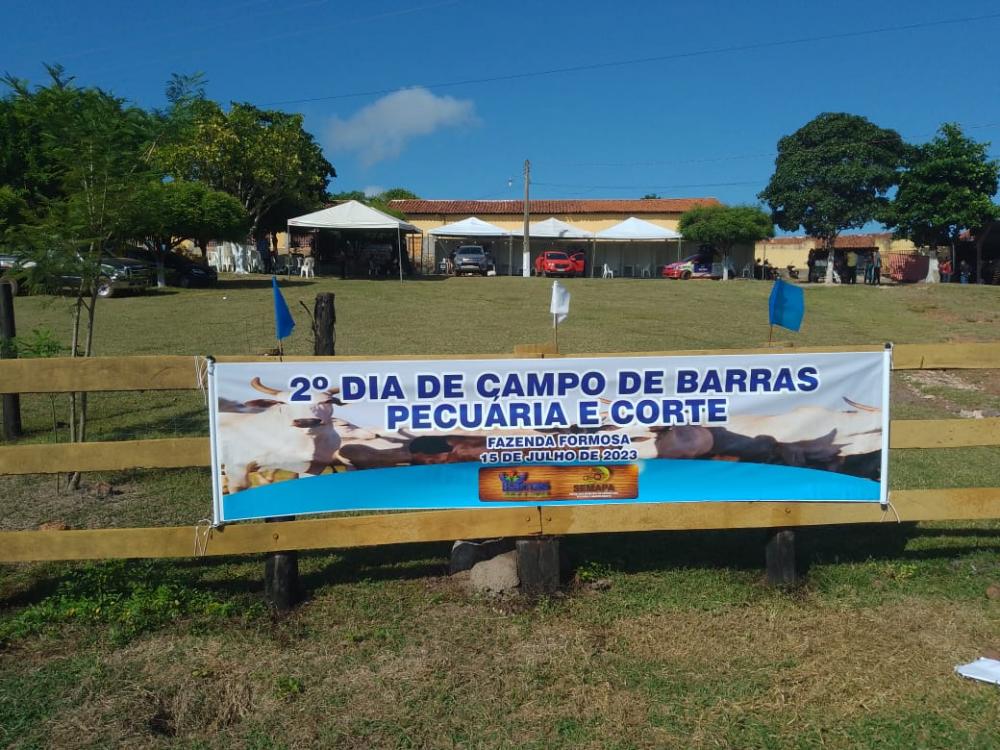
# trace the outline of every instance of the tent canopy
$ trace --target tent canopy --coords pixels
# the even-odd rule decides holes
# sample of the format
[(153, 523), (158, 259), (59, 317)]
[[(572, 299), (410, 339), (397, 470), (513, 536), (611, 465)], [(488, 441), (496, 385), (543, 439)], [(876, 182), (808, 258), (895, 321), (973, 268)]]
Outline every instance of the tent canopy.
[(469, 218), (431, 229), (428, 234), (439, 236), (462, 237), (507, 237), (512, 236), (510, 232), (492, 224), (474, 217)]
[[(576, 239), (586, 239), (593, 238), (595, 234), (552, 217), (542, 221), (534, 222), (529, 225), (529, 236), (535, 238)], [(520, 237), (523, 233), (523, 229), (518, 229), (510, 233)]]
[(338, 205), (291, 219), (287, 222), (289, 227), (332, 229), (380, 230), (397, 230), (407, 232), (419, 232), (418, 228), (404, 221), (353, 200)]
[(673, 240), (682, 239), (682, 235), (676, 231), (665, 228), (640, 219), (636, 217), (631, 217), (596, 234), (597, 239), (627, 241), (640, 241)]

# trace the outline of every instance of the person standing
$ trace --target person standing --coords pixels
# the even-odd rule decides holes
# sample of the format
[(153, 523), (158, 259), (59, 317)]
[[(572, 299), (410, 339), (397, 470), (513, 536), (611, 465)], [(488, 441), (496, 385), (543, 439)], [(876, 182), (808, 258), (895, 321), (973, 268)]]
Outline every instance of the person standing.
[(952, 274), (952, 266), (950, 258), (945, 258), (939, 265), (939, 271), (941, 279), (941, 283), (950, 283)]
[(960, 261), (959, 269), (960, 284), (969, 284), (971, 275), (971, 267), (967, 261), (964, 259)]
[(846, 256), (847, 283), (853, 285), (856, 283), (856, 275), (858, 259), (858, 255), (854, 250), (849, 250)]
[(882, 260), (880, 252), (877, 248), (871, 257), (872, 275), (872, 285), (879, 286), (881, 285), (881, 280)]

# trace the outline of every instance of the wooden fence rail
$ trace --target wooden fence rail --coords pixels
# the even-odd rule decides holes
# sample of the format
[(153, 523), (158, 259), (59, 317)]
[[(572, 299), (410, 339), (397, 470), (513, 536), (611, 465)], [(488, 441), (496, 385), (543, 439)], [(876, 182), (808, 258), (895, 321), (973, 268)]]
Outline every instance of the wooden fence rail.
[[(877, 522), (887, 518), (878, 504), (838, 502), (692, 502), (687, 503), (406, 512), (331, 517), (274, 524), (242, 523), (219, 529), (201, 529), (191, 526), (151, 528), (0, 532), (0, 562), (114, 558), (212, 556), (299, 549), (342, 548), (463, 538), (516, 537), (626, 531), (767, 528)], [(81, 359), (0, 360), (0, 393), (53, 393), (77, 391), (130, 391), (195, 389), (199, 387), (199, 360), (185, 356), (143, 356)], [(76, 444), (31, 444), (0, 447), (0, 475), (15, 475), (155, 468), (209, 467), (208, 438), (190, 437)], [(1000, 519), (1000, 488), (892, 490), (890, 521)], [(892, 420), (889, 443), (893, 449), (946, 448), (1000, 445), (1000, 419)], [(897, 345), (894, 352), (894, 370), (1000, 368), (1000, 343)], [(654, 355), (775, 353), (774, 349), (645, 353)], [(881, 350), (881, 346), (797, 349), (793, 351)], [(300, 358), (285, 361), (364, 360), (360, 357)], [(519, 356), (552, 356), (540, 351), (524, 351)], [(424, 359), (429, 357), (397, 357), (384, 359)], [(219, 360), (246, 361), (242, 356)]]

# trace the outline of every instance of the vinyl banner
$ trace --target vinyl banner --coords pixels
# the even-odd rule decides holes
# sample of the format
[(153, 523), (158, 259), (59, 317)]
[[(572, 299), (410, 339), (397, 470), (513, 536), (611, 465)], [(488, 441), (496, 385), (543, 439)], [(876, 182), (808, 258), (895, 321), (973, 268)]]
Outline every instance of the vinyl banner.
[(875, 352), (593, 358), (371, 361), (213, 364), (209, 380), (216, 523), (280, 516), (347, 511), (715, 501), (886, 501), (890, 350)]

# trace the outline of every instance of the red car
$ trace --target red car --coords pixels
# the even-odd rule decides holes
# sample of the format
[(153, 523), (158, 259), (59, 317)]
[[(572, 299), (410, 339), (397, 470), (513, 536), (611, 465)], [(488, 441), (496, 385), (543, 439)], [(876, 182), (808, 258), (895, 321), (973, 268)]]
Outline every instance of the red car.
[[(706, 253), (699, 253), (676, 262), (665, 265), (662, 270), (662, 276), (666, 278), (679, 279), (721, 279), (721, 264), (714, 264), (712, 256)], [(718, 265), (718, 269), (714, 266)]]
[(567, 276), (573, 276), (576, 272), (576, 266), (574, 262), (566, 252), (553, 250), (546, 250), (536, 257), (534, 265), (534, 271), (537, 276), (550, 276), (554, 275)]
[(578, 250), (574, 251), (571, 251), (567, 254), (574, 265), (574, 272), (576, 276), (584, 276), (586, 268), (586, 255), (584, 251)]

